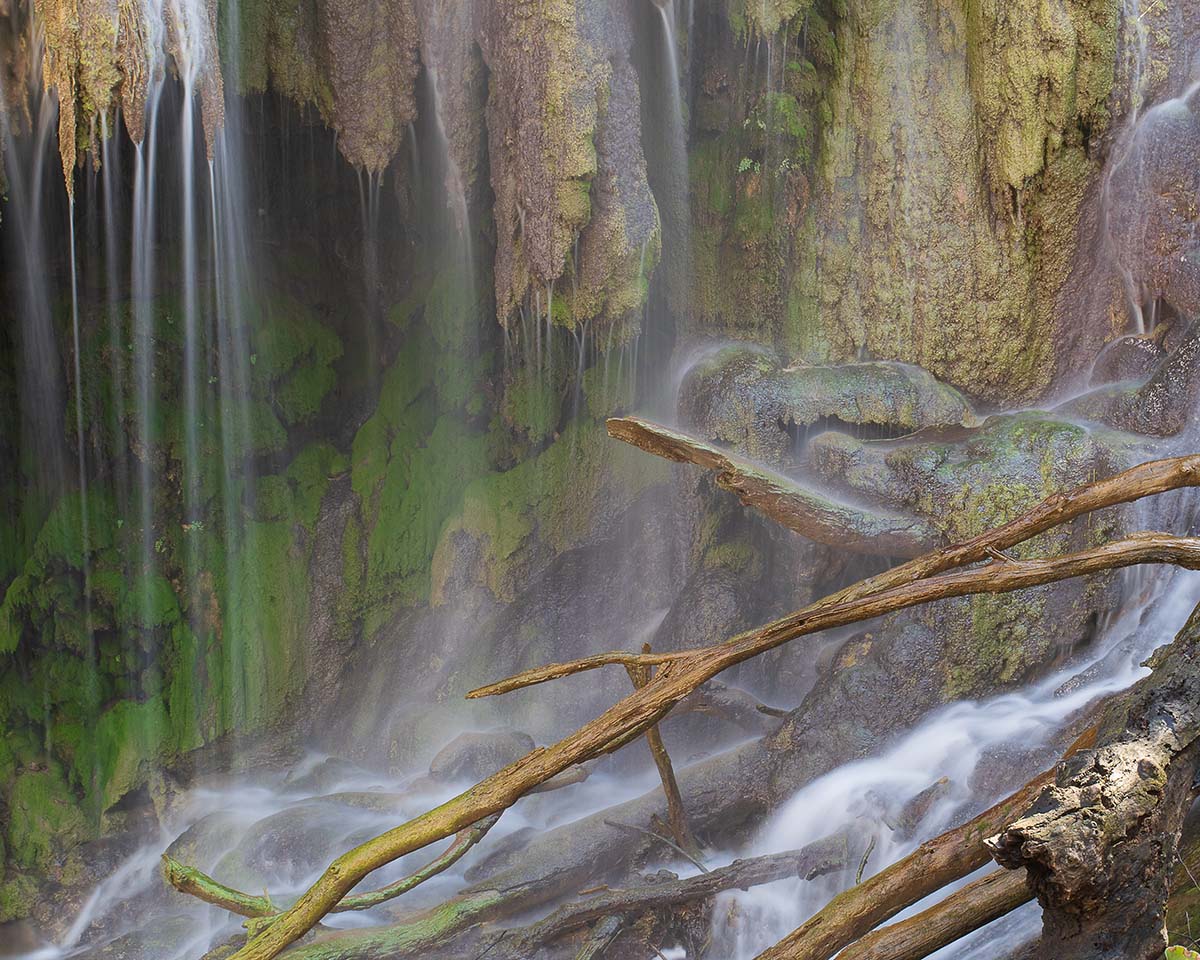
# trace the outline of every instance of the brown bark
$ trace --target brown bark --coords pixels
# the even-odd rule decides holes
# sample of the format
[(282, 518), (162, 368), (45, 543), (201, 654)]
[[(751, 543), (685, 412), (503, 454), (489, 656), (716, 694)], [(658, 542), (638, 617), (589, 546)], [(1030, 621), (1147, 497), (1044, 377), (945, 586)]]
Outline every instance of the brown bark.
[(1025, 868), (1043, 909), (1043, 937), (1035, 956), (1041, 960), (1159, 960), (1166, 946), (1165, 917), (1171, 874), (1175, 866), (1184, 819), (1196, 795), (1195, 779), (1200, 763), (1200, 612), (1195, 612), (1174, 643), (1160, 650), (1150, 662), (1155, 670), (1109, 711), (1104, 721), (1099, 746), (1081, 753), (1061, 767), (1055, 782), (1045, 790), (1029, 812), (990, 841), (996, 860), (1006, 867)]
[(836, 621), (851, 622), (932, 599), (978, 591), (1009, 590), (1122, 565), (1145, 562), (1200, 563), (1200, 541), (1149, 535), (1053, 561), (995, 562), (980, 573), (971, 571), (913, 582), (984, 558), (1082, 514), (1168, 490), (1200, 483), (1200, 456), (1151, 462), (1066, 494), (1056, 495), (1005, 526), (899, 566), (767, 626), (664, 663), (649, 683), (558, 743), (538, 749), (438, 807), (340, 856), (280, 919), (235, 954), (236, 960), (270, 960), (309, 929), (371, 871), (508, 807), (527, 792), (568, 767), (617, 748), (653, 725), (696, 687), (727, 668)]
[(1156, 532), (1139, 532), (1104, 546), (1045, 560), (1010, 560), (997, 553), (990, 564), (951, 572), (903, 584), (857, 599), (852, 599), (826, 606), (823, 602), (758, 629), (713, 646), (670, 654), (619, 654), (601, 655), (535, 668), (468, 692), (469, 699), (493, 696), (619, 662), (629, 667), (632, 658), (648, 657), (647, 663), (662, 663), (659, 676), (685, 676), (712, 663), (721, 665), (695, 685), (728, 668), (801, 636), (870, 619), (942, 599), (984, 593), (1003, 593), (1099, 572), (1147, 563), (1167, 563), (1191, 569), (1200, 568), (1200, 538), (1184, 538)]
[[(984, 840), (1009, 823), (1033, 802), (1053, 779), (1054, 770), (1043, 772), (1016, 792), (968, 822), (924, 843), (913, 852), (862, 883), (844, 891), (782, 941), (760, 955), (759, 960), (826, 960), (891, 917), (950, 883), (967, 876), (987, 863), (991, 856)], [(1066, 753), (1068, 757), (1094, 742), (1094, 727), (1078, 739)]]
[[(672, 764), (657, 723), (646, 730), (645, 735), (663, 786), (668, 808), (668, 826), (676, 844), (692, 858), (699, 857), (699, 847), (692, 836), (687, 821), (686, 813)], [(627, 665), (626, 669), (635, 688), (639, 689), (647, 684), (651, 677), (650, 667), (640, 665)], [(650, 643), (643, 645), (643, 655), (651, 652)]]
[(855, 552), (894, 557), (912, 557), (934, 548), (943, 540), (932, 526), (916, 517), (874, 507), (861, 507), (826, 496), (766, 467), (688, 435), (638, 417), (611, 418), (607, 423), (609, 435), (666, 459), (694, 464), (717, 473), (716, 481), (719, 487), (735, 494), (746, 505), (809, 539)]
[(577, 903), (567, 904), (520, 934), (514, 941), (529, 948), (552, 941), (602, 917), (639, 915), (672, 908), (710, 898), (723, 891), (748, 888), (790, 877), (810, 879), (847, 867), (850, 861), (848, 836), (840, 833), (819, 840), (801, 849), (734, 861), (727, 865), (690, 878), (661, 881), (624, 890), (607, 891)]
[(846, 960), (920, 960), (1032, 900), (1033, 895), (1023, 874), (1004, 870), (996, 870), (973, 882), (934, 906), (909, 919), (881, 928), (864, 937), (842, 953)]

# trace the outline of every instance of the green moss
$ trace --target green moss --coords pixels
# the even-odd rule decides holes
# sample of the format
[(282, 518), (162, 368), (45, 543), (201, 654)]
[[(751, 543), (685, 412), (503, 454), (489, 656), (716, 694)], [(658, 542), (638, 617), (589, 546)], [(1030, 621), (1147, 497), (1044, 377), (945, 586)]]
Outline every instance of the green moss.
[(148, 775), (177, 744), (173, 742), (170, 720), (163, 700), (158, 696), (143, 702), (125, 700), (117, 703), (100, 715), (95, 725), (81, 742), (74, 765), (75, 777), (92, 796), (98, 809), (103, 812), (144, 782)]
[(283, 419), (288, 424), (304, 423), (311, 420), (319, 410), (323, 400), (336, 383), (336, 375), (329, 365), (310, 364), (301, 367), (287, 377), (275, 390), (275, 399)]
[(577, 546), (603, 531), (615, 504), (627, 504), (644, 489), (667, 478), (669, 467), (664, 461), (647, 458), (633, 447), (611, 443), (601, 423), (572, 421), (538, 458), (524, 461), (512, 469), (479, 478), (464, 493), (462, 512), (445, 525), (433, 562), (433, 599), (437, 602), (446, 598), (443, 589), (459, 563), (460, 538), (465, 537), (477, 544), (474, 568), (469, 573), (501, 599), (512, 600), (534, 566)]
[(296, 456), (283, 474), (259, 478), (256, 490), (257, 518), (264, 520), (286, 520), (299, 523), (311, 531), (315, 528), (320, 510), (320, 505), (331, 477), (344, 472), (348, 466), (348, 460), (329, 443), (312, 443)]
[(180, 620), (179, 604), (173, 587), (165, 577), (157, 574), (142, 574), (133, 579), (127, 591), (121, 594), (117, 613), (125, 624), (151, 629), (171, 625)]
[(372, 597), (384, 598), (399, 592), (416, 600), (427, 596), (429, 589), (429, 566), (446, 518), (458, 507), (462, 493), (472, 479), (488, 471), (485, 436), (467, 431), (461, 421), (453, 417), (441, 417), (424, 443), (415, 444), (406, 436), (393, 440), (378, 496), (378, 510), (367, 544), (367, 583)]
[(706, 551), (703, 561), (706, 567), (713, 569), (723, 569), (737, 575), (744, 575), (752, 578), (760, 576), (763, 568), (761, 555), (749, 542), (741, 540), (720, 543)]
[(11, 861), (23, 868), (45, 870), (66, 850), (78, 843), (88, 835), (87, 823), (78, 806), (78, 800), (70, 790), (59, 766), (51, 761), (44, 770), (28, 770), (17, 776), (9, 796), (8, 848)]
[[(43, 525), (34, 545), (33, 557), (42, 566), (57, 562), (76, 569), (82, 568), (85, 556), (112, 545), (116, 513), (112, 500), (99, 490), (91, 490), (86, 499), (76, 492), (67, 493), (60, 498)], [(85, 510), (87, 517), (86, 529), (84, 522)]]
[(562, 403), (562, 379), (541, 375), (529, 366), (520, 368), (506, 386), (500, 413), (508, 424), (522, 431), (532, 444), (539, 445), (548, 438), (558, 425)]
[(0, 924), (26, 917), (31, 913), (38, 900), (38, 885), (32, 877), (19, 875), (0, 882)]
[(249, 731), (258, 728), (279, 715), (287, 699), (301, 687), (304, 677), (304, 631), (309, 617), (305, 592), (296, 592), (296, 585), (306, 582), (311, 546), (304, 548), (296, 541), (293, 524), (283, 521), (249, 521), (238, 553), (230, 558), (222, 595), (224, 599), (222, 644), (207, 657), (207, 671), (217, 684), (222, 728)]

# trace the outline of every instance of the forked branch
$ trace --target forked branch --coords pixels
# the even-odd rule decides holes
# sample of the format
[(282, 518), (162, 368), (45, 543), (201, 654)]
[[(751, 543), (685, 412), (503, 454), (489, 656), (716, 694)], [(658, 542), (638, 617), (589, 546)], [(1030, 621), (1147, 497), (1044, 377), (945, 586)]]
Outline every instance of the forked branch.
[[(1052, 560), (989, 563), (987, 567), (936, 577), (948, 570), (989, 559), (991, 551), (1002, 551), (1082, 514), (1176, 488), (1200, 485), (1200, 455), (1148, 463), (1065, 494), (1055, 495), (1008, 524), (964, 542), (927, 554), (856, 584), (801, 611), (717, 645), (662, 660), (651, 681), (557, 743), (534, 751), (436, 808), (365, 843), (338, 858), (287, 911), (234, 955), (232, 960), (270, 960), (316, 924), (368, 874), (390, 862), (506, 809), (535, 787), (569, 767), (615, 749), (641, 734), (698, 686), (728, 668), (814, 630), (863, 620), (930, 600), (979, 592), (1002, 592), (1136, 563), (1170, 563), (1200, 568), (1200, 540), (1145, 533), (1108, 546)], [(509, 681), (476, 691), (476, 695), (501, 692), (577, 671), (560, 665), (553, 674), (516, 683)], [(608, 654), (607, 663), (646, 663), (639, 654)]]

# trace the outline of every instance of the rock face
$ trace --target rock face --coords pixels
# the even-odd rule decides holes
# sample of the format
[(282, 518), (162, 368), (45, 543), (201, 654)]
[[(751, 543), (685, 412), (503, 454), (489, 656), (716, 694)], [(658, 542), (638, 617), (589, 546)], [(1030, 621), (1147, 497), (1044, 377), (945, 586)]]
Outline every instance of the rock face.
[[(790, 360), (841, 361), (866, 357), (915, 362), (947, 383), (994, 403), (1043, 395), (1058, 372), (1092, 353), (1107, 331), (1102, 316), (1066, 317), (1059, 299), (1081, 246), (1078, 230), (1086, 198), (1098, 181), (1121, 28), (1111, 3), (1061, 0), (1051, 4), (975, 4), (963, 11), (939, 3), (762, 4), (729, 3), (733, 30), (782, 27), (756, 65), (739, 64), (740, 52), (705, 51), (697, 97), (696, 174), (705, 191), (696, 211), (701, 324), (725, 330), (767, 329)], [(746, 278), (735, 286), (713, 279), (731, 268)], [(965, 346), (976, 341), (994, 345), (984, 354)], [(771, 72), (774, 61), (790, 64), (781, 76)]]
[(1196, 112), (1200, 88), (1192, 87), (1180, 96), (1147, 110), (1121, 145), (1105, 183), (1106, 228), (1142, 329), (1151, 329), (1167, 310), (1190, 319), (1200, 312), (1200, 240), (1196, 239), (1200, 216), (1196, 199), (1200, 191), (1200, 174), (1194, 161), (1200, 146), (1200, 112)]
[(419, 68), (417, 53), (419, 39), (418, 24), (413, 0), (325, 0), (317, 5), (319, 26), (332, 102), (332, 126), (338, 134), (340, 150), (350, 163), (380, 173), (398, 152), (406, 126), (416, 118), (415, 81)]
[[(659, 253), (658, 212), (648, 189), (641, 146), (638, 85), (629, 59), (633, 39), (629, 3), (598, 4), (579, 0), (559, 0), (541, 5), (522, 0), (503, 0), (485, 5), (479, 37), (491, 78), (487, 118), (497, 244), (494, 275), (497, 317), (507, 325), (521, 309), (537, 322), (573, 325), (598, 317), (610, 321), (621, 318), (644, 299), (644, 288)], [(555, 313), (555, 299), (566, 313)]]
[(429, 774), (434, 780), (445, 783), (459, 781), (477, 782), (530, 752), (534, 747), (534, 740), (526, 734), (515, 731), (496, 731), (492, 732), (472, 732), (461, 734), (440, 750), (430, 763)]

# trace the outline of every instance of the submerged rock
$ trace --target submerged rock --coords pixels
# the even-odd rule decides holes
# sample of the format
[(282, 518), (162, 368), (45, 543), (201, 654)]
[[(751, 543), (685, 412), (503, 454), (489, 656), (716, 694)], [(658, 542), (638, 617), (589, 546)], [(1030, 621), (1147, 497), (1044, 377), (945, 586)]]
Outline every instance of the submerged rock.
[(467, 732), (459, 735), (436, 754), (430, 764), (429, 774), (434, 780), (445, 783), (461, 780), (479, 781), (520, 758), (533, 750), (535, 745), (533, 739), (523, 732), (507, 731)]

